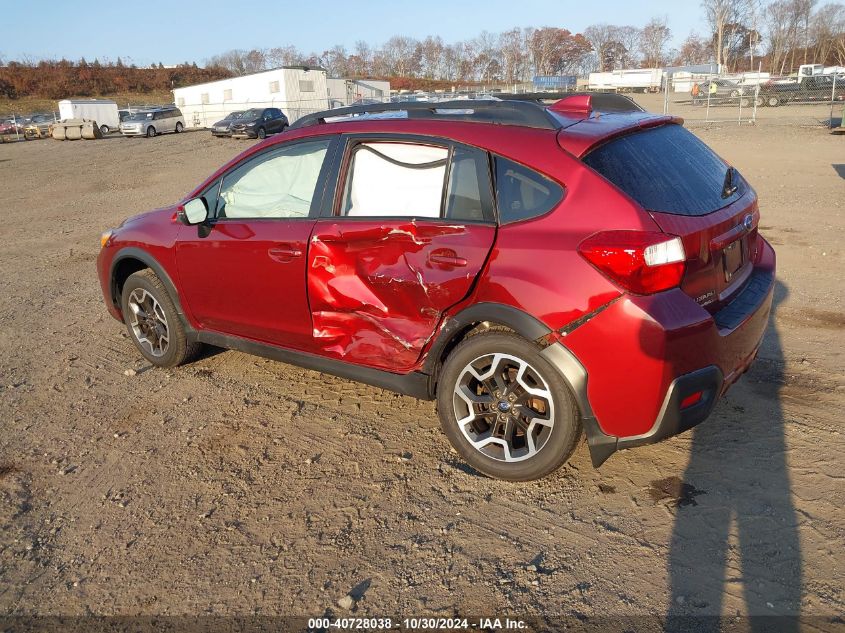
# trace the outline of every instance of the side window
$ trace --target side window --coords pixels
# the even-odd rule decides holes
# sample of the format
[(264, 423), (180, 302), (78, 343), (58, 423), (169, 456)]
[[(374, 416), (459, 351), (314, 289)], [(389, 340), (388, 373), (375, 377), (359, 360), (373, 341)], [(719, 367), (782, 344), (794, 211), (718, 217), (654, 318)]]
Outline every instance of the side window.
[(353, 150), (345, 187), (342, 214), (349, 216), (440, 217), (449, 152), (448, 148), (421, 144), (383, 142), (368, 142), (357, 145)]
[(563, 197), (563, 190), (561, 186), (533, 170), (501, 157), (495, 157), (496, 194), (500, 223), (504, 224), (537, 217), (546, 213), (556, 206)]
[(217, 218), (303, 218), (308, 216), (330, 140), (322, 140), (299, 143), (260, 155), (235, 169), (224, 177), (219, 192), (216, 209)]
[(486, 152), (456, 147), (453, 152), (448, 185), (445, 217), (453, 219), (476, 221), (492, 220), (492, 210), (488, 161)]

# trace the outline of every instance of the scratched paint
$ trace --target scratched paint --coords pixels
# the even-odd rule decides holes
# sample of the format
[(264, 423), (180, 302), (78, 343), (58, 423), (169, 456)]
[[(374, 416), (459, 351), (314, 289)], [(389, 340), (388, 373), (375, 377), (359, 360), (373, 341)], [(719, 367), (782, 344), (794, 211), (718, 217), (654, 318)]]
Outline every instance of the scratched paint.
[(374, 221), (319, 221), (312, 235), (308, 258), (308, 292), (313, 321), (313, 335), (316, 347), (329, 356), (390, 371), (403, 372), (413, 369), (441, 321), (443, 313), (467, 295), (492, 246), (495, 230), (492, 226), (449, 224), (436, 221), (392, 220), (379, 219)]

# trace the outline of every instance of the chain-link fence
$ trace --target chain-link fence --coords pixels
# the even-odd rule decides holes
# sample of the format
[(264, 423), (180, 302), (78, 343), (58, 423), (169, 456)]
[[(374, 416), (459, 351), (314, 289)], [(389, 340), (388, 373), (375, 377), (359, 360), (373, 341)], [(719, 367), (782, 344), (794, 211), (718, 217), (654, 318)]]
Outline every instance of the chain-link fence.
[(763, 72), (738, 74), (719, 74), (667, 73), (664, 78), (661, 94), (662, 104), (655, 103), (657, 95), (645, 95), (638, 99), (647, 109), (681, 116), (688, 121), (827, 126), (831, 127), (838, 122), (845, 99), (845, 76), (834, 74), (806, 76), (798, 79), (773, 77)]

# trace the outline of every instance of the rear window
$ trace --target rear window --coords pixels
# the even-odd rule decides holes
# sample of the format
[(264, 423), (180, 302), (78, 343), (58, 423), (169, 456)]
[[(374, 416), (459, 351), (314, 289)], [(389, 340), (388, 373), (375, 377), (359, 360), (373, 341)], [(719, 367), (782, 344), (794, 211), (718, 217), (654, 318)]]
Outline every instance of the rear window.
[(746, 185), (736, 171), (732, 170), (731, 194), (723, 198), (726, 187), (726, 176), (729, 166), (699, 139), (679, 125), (670, 124), (628, 135), (602, 145), (585, 156), (583, 161), (648, 210), (690, 216), (706, 215), (731, 203), (745, 193)]

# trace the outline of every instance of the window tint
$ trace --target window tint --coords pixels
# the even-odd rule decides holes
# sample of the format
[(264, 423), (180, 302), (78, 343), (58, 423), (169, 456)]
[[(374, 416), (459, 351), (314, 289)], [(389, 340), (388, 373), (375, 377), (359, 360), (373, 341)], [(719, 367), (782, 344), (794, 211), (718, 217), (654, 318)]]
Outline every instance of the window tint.
[(627, 135), (592, 150), (583, 161), (627, 194), (647, 210), (692, 216), (705, 215), (729, 204), (745, 193), (746, 185), (739, 176), (735, 176), (732, 184), (737, 187), (736, 192), (726, 198), (722, 198), (728, 166), (699, 139), (679, 125), (671, 124)]
[(476, 221), (493, 220), (485, 212), (489, 207), (490, 195), (486, 153), (462, 148), (455, 148), (452, 158), (449, 179), (446, 210), (446, 217), (455, 219)]
[(343, 210), (343, 215), (360, 216), (440, 217), (448, 156), (448, 150), (443, 147), (403, 143), (373, 142), (359, 144), (354, 149), (347, 179)]
[(561, 186), (542, 175), (528, 168), (501, 157), (495, 157), (497, 207), (499, 211), (499, 219), (502, 224), (533, 218), (545, 214), (557, 205), (563, 197), (563, 190)]
[(324, 140), (297, 144), (264, 154), (239, 167), (225, 176), (221, 186), (217, 204), (217, 218), (299, 218), (308, 217), (319, 176), (330, 141)]

